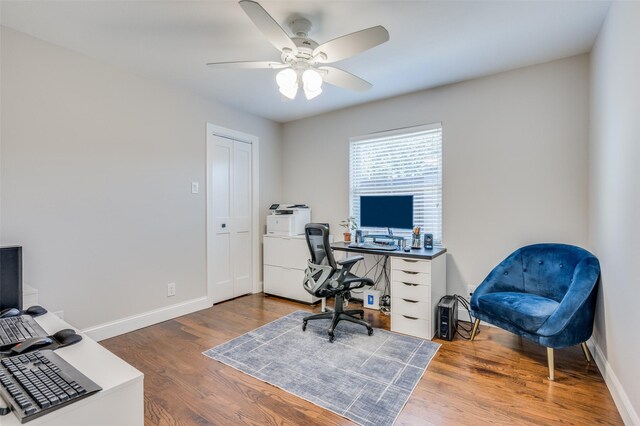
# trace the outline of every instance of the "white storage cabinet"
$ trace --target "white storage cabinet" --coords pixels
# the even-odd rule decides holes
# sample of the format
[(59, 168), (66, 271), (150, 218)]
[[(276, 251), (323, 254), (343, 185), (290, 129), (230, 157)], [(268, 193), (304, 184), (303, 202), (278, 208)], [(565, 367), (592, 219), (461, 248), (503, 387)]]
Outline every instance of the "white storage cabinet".
[(401, 257), (391, 257), (391, 331), (397, 332), (431, 340), (436, 332), (437, 303), (446, 293), (446, 257), (444, 253), (432, 259), (416, 259)]
[(311, 304), (320, 300), (308, 293), (303, 287), (303, 282), (309, 256), (309, 251), (304, 235), (288, 236), (264, 235), (264, 273), (263, 282), (264, 286), (263, 290), (265, 294), (273, 295)]

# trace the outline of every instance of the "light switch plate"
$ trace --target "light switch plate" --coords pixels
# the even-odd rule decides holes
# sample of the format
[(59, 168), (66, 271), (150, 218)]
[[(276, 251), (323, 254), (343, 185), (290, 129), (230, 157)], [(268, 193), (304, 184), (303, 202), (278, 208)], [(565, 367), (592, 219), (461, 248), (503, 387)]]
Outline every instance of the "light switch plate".
[(199, 183), (197, 182), (192, 182), (191, 185), (191, 192), (192, 194), (196, 194), (199, 193)]

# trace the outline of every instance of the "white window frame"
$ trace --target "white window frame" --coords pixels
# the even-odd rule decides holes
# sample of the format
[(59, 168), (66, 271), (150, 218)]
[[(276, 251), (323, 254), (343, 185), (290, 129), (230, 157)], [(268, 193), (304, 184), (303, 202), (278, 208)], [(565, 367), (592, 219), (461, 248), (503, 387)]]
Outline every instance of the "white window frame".
[[(442, 244), (442, 151), (443, 139), (441, 122), (430, 124), (396, 129), (350, 138), (349, 155), (349, 215), (357, 218), (355, 222), (359, 224), (359, 215), (354, 205), (354, 182), (357, 178), (356, 173), (363, 173), (354, 171), (354, 147), (368, 143), (384, 143), (386, 139), (393, 143), (394, 137), (398, 139), (422, 133), (430, 133), (436, 130), (440, 130), (439, 146), (435, 149), (439, 156), (437, 165), (439, 172), (428, 176), (435, 177), (436, 183), (432, 184), (425, 183), (422, 197), (419, 196), (420, 191), (387, 192), (382, 189), (372, 192), (366, 190), (358, 195), (414, 195), (414, 225), (421, 225), (421, 233), (431, 233), (434, 237), (434, 244)], [(422, 219), (416, 219), (416, 212), (424, 208), (429, 210), (432, 218), (425, 222), (426, 212)], [(395, 235), (408, 236), (412, 234), (410, 230), (404, 231), (394, 230)], [(362, 228), (370, 233), (380, 233), (386, 229)], [(416, 209), (416, 194), (418, 199), (422, 198), (423, 204)], [(431, 229), (425, 228), (424, 223), (431, 223)]]

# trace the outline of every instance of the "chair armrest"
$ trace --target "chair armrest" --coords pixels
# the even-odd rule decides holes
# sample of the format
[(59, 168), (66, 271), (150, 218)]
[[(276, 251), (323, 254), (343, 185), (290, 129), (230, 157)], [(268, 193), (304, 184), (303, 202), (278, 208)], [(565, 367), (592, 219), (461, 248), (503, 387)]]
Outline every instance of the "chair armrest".
[(594, 257), (589, 257), (579, 262), (575, 269), (571, 284), (555, 312), (548, 318), (542, 326), (538, 329), (537, 334), (544, 336), (553, 336), (561, 332), (569, 325), (577, 327), (585, 327), (592, 326), (595, 312), (590, 312), (589, 315), (581, 315), (589, 324), (574, 324), (573, 321), (580, 309), (589, 309), (594, 310), (594, 306), (583, 306), (592, 294), (593, 290), (597, 283), (600, 273), (600, 268), (599, 261)]
[(365, 258), (361, 255), (356, 255), (358, 256), (354, 256), (337, 261), (337, 264), (342, 266), (347, 265), (353, 264), (364, 259)]
[(343, 259), (337, 262), (338, 266), (339, 265), (343, 267), (338, 271), (340, 271), (339, 275), (336, 279), (341, 285), (349, 273), (351, 269), (356, 263), (365, 258), (361, 255), (357, 256), (349, 257), (350, 258)]

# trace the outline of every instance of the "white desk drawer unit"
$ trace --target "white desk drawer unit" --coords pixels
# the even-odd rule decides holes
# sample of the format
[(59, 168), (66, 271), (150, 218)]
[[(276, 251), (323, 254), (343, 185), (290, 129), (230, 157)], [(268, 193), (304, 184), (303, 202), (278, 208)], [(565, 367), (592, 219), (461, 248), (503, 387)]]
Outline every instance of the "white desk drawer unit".
[[(403, 300), (408, 303), (417, 302), (430, 303), (430, 288), (425, 285), (414, 284), (406, 282), (392, 281), (392, 296), (394, 299)], [(398, 306), (404, 305), (399, 302)]]
[(305, 276), (305, 271), (300, 269), (292, 269), (268, 265), (264, 265), (264, 291), (265, 293), (303, 302), (308, 303), (314, 302), (319, 299), (313, 299), (313, 296), (304, 289), (302, 284)]
[(308, 303), (314, 303), (320, 300), (307, 292), (303, 287), (303, 281), (309, 255), (309, 249), (304, 235), (290, 236), (264, 235), (264, 242), (263, 265), (264, 269), (263, 284), (263, 292), (267, 294)]
[(309, 251), (306, 240), (304, 235), (298, 236), (280, 236), (264, 235), (264, 265), (278, 266), (286, 268), (292, 268), (305, 270), (307, 266), (307, 261), (309, 258)]
[(402, 333), (427, 339), (431, 339), (435, 335), (436, 326), (437, 304), (441, 297), (446, 294), (446, 254), (442, 254), (432, 259), (418, 259), (402, 257), (391, 257), (391, 330)]

